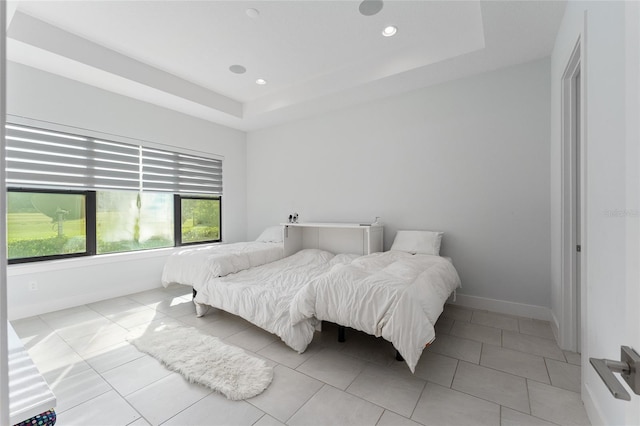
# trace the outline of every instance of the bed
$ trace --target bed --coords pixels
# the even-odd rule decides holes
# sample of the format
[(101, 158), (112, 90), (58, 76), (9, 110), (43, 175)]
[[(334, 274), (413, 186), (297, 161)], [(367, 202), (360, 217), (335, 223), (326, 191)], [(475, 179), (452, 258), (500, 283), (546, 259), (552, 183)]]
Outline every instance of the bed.
[(413, 372), (424, 348), (435, 339), (435, 324), (443, 309), (444, 303), (460, 284), (458, 274), (449, 259), (435, 255), (415, 254), (393, 250), (388, 252), (376, 253), (360, 257), (347, 264), (337, 265), (327, 273), (309, 282), (297, 292), (290, 305), (290, 319), (293, 327), (312, 318), (331, 322), (359, 330), (391, 342)]
[(284, 258), (283, 233), (282, 226), (273, 226), (265, 229), (255, 241), (224, 244), (216, 244), (183, 249), (172, 254), (164, 265), (161, 281), (165, 287), (172, 283), (194, 286), (198, 283), (203, 283), (213, 278), (224, 276)]
[(194, 300), (198, 316), (204, 315), (209, 305), (239, 316), (260, 327), (280, 337), (283, 342), (301, 354), (313, 338), (314, 332), (319, 321), (312, 317), (301, 319), (293, 326), (290, 319), (290, 309), (291, 301), (300, 289), (312, 280), (324, 274), (336, 266), (349, 263), (359, 256), (348, 254), (333, 255), (329, 252), (317, 249), (304, 249), (288, 257), (222, 277), (212, 278), (205, 282), (197, 282), (194, 286), (196, 293)]

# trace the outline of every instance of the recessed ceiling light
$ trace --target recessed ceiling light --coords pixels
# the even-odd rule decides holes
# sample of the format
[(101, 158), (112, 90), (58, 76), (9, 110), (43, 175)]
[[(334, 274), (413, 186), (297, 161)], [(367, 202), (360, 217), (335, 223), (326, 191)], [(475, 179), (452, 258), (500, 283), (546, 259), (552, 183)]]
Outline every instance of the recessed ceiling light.
[(370, 16), (374, 15), (378, 13), (382, 10), (383, 6), (383, 0), (363, 0), (359, 6), (359, 10), (362, 15), (366, 16)]
[(229, 70), (234, 73), (237, 74), (242, 74), (246, 72), (246, 68), (244, 66), (235, 64), (229, 67)]
[(261, 85), (265, 85), (267, 84), (266, 80), (265, 80), (261, 78), (260, 78), (256, 80), (256, 84)]
[(382, 34), (383, 36), (388, 37), (394, 36), (397, 32), (397, 27), (393, 26), (388, 26), (383, 29)]
[(259, 10), (258, 10), (254, 8), (247, 8), (246, 11), (247, 16), (253, 19), (254, 19), (258, 18), (260, 13)]

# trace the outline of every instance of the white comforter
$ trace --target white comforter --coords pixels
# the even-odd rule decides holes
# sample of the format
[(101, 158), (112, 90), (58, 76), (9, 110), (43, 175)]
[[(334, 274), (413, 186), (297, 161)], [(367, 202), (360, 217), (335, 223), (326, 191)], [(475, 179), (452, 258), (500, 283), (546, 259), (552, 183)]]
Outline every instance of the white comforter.
[(439, 256), (415, 255), (397, 251), (392, 251), (359, 257), (349, 264), (336, 265), (330, 271), (305, 285), (292, 300), (290, 308), (291, 320), (294, 326), (311, 318), (328, 321), (354, 328), (390, 341), (403, 357), (413, 372), (425, 346), (435, 338), (434, 325), (442, 311), (445, 301), (460, 284), (459, 276), (450, 261)]
[(181, 250), (169, 256), (163, 270), (162, 283), (165, 287), (171, 283), (176, 283), (194, 286), (198, 283), (203, 283), (212, 278), (223, 276), (256, 266), (262, 265), (283, 258), (284, 254), (283, 244), (252, 241), (227, 244), (219, 244)]
[(193, 284), (197, 292), (195, 303), (213, 306), (242, 317), (256, 325), (278, 336), (289, 346), (300, 353), (304, 351), (313, 338), (314, 331), (318, 321), (312, 317), (300, 320), (293, 325), (290, 319), (290, 302), (301, 287), (336, 265), (347, 263), (358, 256), (341, 254), (336, 256), (328, 252), (314, 249), (306, 249), (286, 258), (257, 267), (241, 271), (236, 274), (210, 279), (206, 282)]

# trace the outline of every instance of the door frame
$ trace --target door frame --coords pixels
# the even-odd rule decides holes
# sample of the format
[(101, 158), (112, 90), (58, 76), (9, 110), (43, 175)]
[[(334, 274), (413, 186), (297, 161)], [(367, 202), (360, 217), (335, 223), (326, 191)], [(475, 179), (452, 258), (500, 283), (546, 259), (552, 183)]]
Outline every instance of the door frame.
[[(579, 338), (583, 348), (586, 344), (586, 335), (578, 330), (578, 324), (586, 324), (586, 257), (585, 252), (588, 248), (586, 244), (586, 96), (586, 85), (584, 36), (587, 23), (575, 42), (574, 47), (566, 62), (566, 67), (561, 79), (561, 221), (561, 288), (562, 312), (558, 332), (558, 345), (565, 350), (577, 351)], [(578, 188), (580, 193), (580, 205), (578, 210), (581, 215), (579, 222), (582, 250), (579, 275), (576, 271), (576, 260), (575, 256), (577, 243), (575, 198)], [(573, 101), (575, 97), (575, 78), (580, 75), (580, 88), (579, 107), (577, 112)], [(576, 136), (576, 119), (579, 119), (580, 129)], [(576, 160), (580, 176), (576, 180)], [(581, 318), (579, 323), (577, 316), (579, 311)], [(581, 297), (578, 305), (578, 293)], [(578, 274), (581, 282), (577, 282)]]

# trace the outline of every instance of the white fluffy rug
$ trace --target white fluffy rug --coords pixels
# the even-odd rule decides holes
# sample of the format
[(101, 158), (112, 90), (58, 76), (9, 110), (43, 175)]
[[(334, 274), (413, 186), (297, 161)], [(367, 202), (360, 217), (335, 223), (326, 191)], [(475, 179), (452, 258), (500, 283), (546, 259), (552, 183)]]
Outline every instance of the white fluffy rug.
[(160, 361), (170, 369), (183, 375), (188, 381), (204, 385), (225, 395), (228, 399), (235, 400), (247, 399), (257, 395), (264, 391), (272, 381), (273, 375), (273, 369), (263, 360), (246, 354), (244, 350), (224, 343), (218, 338), (204, 334), (195, 328), (184, 326), (169, 326), (161, 329), (149, 330), (140, 336), (132, 337), (127, 339), (141, 351), (147, 353)]

